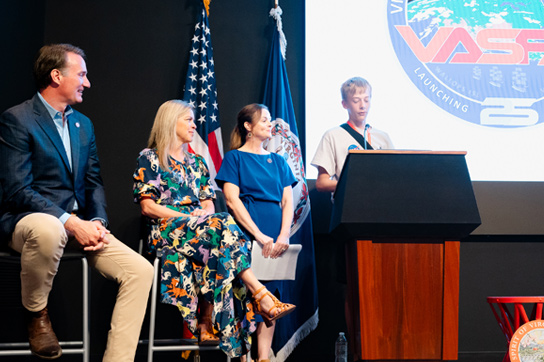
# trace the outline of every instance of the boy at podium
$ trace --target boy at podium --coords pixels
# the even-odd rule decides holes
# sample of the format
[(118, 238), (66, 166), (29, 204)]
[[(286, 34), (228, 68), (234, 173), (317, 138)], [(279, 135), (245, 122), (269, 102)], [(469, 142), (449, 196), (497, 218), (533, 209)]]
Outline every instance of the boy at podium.
[[(372, 88), (366, 79), (359, 77), (353, 77), (344, 82), (341, 87), (342, 105), (348, 112), (348, 122), (327, 131), (322, 137), (311, 163), (318, 169), (318, 175), (316, 181), (316, 189), (320, 192), (330, 192), (334, 194), (343, 167), (350, 150), (392, 149), (394, 146), (387, 133), (371, 127), (366, 121), (371, 102)], [(344, 249), (344, 243), (337, 243), (337, 282), (346, 285), (346, 275)], [(345, 318), (348, 329), (348, 336), (352, 336), (353, 332), (350, 327), (352, 318), (347, 303), (348, 299), (346, 294)]]
[(316, 181), (316, 189), (321, 192), (334, 192), (346, 158), (350, 150), (377, 149), (394, 149), (393, 144), (388, 134), (372, 127), (366, 121), (371, 102), (372, 89), (368, 81), (360, 77), (353, 77), (344, 82), (341, 87), (342, 107), (348, 111), (348, 122), (327, 131), (323, 136), (318, 147), (311, 164), (319, 169)]

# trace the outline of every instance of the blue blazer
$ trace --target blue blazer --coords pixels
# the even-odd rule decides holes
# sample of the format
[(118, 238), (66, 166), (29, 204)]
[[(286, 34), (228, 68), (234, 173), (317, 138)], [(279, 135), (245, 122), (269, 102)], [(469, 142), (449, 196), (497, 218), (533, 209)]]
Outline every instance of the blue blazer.
[(72, 212), (76, 199), (78, 206), (78, 215), (86, 220), (101, 218), (107, 221), (105, 193), (101, 176), (93, 126), (89, 118), (74, 110), (68, 121), (72, 156), (72, 173), (61, 138), (52, 119), (39, 97), (35, 95), (32, 99), (9, 109), (0, 116), (0, 180), (2, 188), (2, 204), (0, 208), (0, 238), (9, 240), (17, 222), (29, 213), (40, 212), (59, 217), (65, 212)]

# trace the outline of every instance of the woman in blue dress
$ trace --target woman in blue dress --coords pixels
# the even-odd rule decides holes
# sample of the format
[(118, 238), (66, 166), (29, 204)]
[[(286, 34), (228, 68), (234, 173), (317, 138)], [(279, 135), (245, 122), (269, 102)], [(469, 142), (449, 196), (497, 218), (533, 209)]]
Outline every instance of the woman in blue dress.
[[(249, 104), (238, 113), (237, 124), (231, 136), (231, 151), (226, 154), (215, 181), (223, 188), (227, 204), (237, 223), (262, 246), (264, 257), (278, 258), (289, 248), (290, 230), (293, 218), (293, 207), (292, 188), (297, 182), (288, 164), (280, 155), (266, 151), (262, 143), (271, 137), (271, 117), (267, 107), (260, 104)], [(257, 318), (258, 324), (257, 330), (258, 350), (258, 361), (268, 361), (269, 355), (274, 333), (275, 323), (262, 323), (262, 319)], [(270, 292), (281, 295), (283, 281), (261, 281)]]
[[(193, 109), (189, 104), (179, 100), (165, 102), (158, 110), (149, 139), (149, 146), (140, 153), (136, 170), (134, 174), (134, 195), (150, 225), (148, 244), (150, 250), (160, 249), (162, 253), (161, 288), (162, 302), (176, 305), (193, 333), (200, 336), (213, 333), (214, 328), (219, 331), (221, 349), (232, 358), (246, 353), (249, 347), (249, 335), (255, 328), (254, 313), (262, 315), (265, 320), (272, 321), (282, 317), (294, 309), (293, 305), (282, 303), (270, 294), (256, 278), (250, 267), (249, 240), (228, 213), (215, 213), (213, 202), (216, 194), (210, 184), (210, 176), (204, 158), (187, 152), (187, 144), (192, 141), (196, 128)], [(198, 304), (203, 300), (212, 305), (211, 315), (197, 317)]]

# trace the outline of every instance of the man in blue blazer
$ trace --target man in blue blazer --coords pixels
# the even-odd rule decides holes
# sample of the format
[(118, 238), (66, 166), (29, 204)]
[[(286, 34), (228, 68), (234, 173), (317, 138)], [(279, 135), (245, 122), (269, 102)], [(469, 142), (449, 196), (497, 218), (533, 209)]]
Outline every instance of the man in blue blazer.
[(50, 322), (47, 310), (48, 297), (65, 247), (78, 247), (85, 250), (91, 266), (107, 278), (118, 282), (119, 288), (103, 361), (133, 361), (143, 320), (153, 273), (152, 265), (140, 255), (114, 237), (107, 229), (106, 203), (93, 127), (91, 120), (70, 106), (82, 102), (83, 90), (90, 87), (84, 53), (80, 48), (67, 44), (55, 44), (42, 47), (35, 62), (34, 71), (38, 92), (33, 98), (4, 112), (0, 117), (0, 180), (3, 191), (0, 213), (0, 238), (7, 241), (10, 247), (21, 254), (21, 274), (22, 302), (27, 311), (29, 339), (32, 352), (37, 356), (48, 359), (58, 358), (62, 352)]

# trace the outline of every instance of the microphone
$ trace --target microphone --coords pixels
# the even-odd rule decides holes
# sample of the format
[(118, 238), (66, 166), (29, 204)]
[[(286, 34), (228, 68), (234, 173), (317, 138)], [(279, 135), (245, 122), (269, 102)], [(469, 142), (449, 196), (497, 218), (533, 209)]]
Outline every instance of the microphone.
[(363, 135), (364, 144), (363, 146), (366, 151), (367, 149), (367, 142), (366, 137), (367, 131), (370, 127), (369, 123), (368, 125), (367, 123), (364, 128)]

